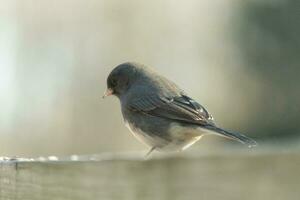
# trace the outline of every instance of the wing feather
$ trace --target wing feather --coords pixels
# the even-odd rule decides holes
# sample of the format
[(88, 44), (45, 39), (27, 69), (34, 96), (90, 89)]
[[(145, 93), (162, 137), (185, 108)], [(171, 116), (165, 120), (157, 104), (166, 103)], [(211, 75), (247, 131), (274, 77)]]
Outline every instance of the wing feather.
[(191, 98), (185, 95), (171, 97), (161, 96), (154, 94), (149, 94), (131, 101), (129, 108), (130, 109), (137, 112), (143, 112), (143, 113), (159, 117), (185, 122), (193, 124), (206, 125), (210, 124), (210, 126), (214, 124), (212, 116), (209, 114), (205, 108)]

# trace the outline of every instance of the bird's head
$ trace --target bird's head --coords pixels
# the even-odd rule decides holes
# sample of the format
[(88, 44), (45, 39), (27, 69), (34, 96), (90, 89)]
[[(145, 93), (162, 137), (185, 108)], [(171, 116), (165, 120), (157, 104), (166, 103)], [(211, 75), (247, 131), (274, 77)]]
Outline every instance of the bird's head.
[(127, 91), (135, 80), (136, 78), (137, 69), (139, 64), (135, 63), (133, 63), (127, 62), (129, 63), (124, 63), (119, 65), (112, 70), (107, 79), (107, 89), (105, 93), (104, 94), (103, 98), (107, 96), (114, 95), (118, 97), (119, 97)]

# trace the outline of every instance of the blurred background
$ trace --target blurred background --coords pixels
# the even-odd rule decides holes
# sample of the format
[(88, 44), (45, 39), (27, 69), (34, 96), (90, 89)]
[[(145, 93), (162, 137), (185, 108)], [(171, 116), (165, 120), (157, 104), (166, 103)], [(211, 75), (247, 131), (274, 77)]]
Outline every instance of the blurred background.
[[(125, 61), (136, 61), (151, 66), (164, 75), (174, 81), (209, 110), (220, 126), (232, 130), (236, 130), (254, 138), (260, 143), (260, 148), (273, 145), (282, 149), (297, 148), (300, 142), (299, 132), (300, 106), (300, 3), (296, 0), (248, 0), (242, 1), (230, 0), (150, 1), (128, 0), (62, 0), (58, 1), (34, 0), (0, 0), (0, 154), (10, 156), (67, 155), (146, 150), (144, 146), (134, 139), (124, 125), (118, 100), (112, 97), (103, 100), (101, 96), (106, 88), (106, 77), (115, 66)], [(221, 138), (211, 136), (202, 139), (187, 151), (210, 152), (219, 149), (244, 146)]]

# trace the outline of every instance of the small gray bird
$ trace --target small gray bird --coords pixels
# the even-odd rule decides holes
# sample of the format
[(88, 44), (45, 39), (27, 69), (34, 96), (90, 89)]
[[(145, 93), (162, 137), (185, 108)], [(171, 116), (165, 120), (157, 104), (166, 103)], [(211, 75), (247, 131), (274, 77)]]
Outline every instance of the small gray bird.
[(151, 150), (146, 154), (149, 155), (153, 150), (164, 151), (175, 151), (184, 150), (200, 139), (203, 135), (211, 133), (215, 134), (239, 141), (251, 147), (256, 145), (255, 141), (241, 134), (225, 130), (217, 126), (212, 117), (204, 107), (191, 98), (181, 89), (171, 81), (160, 75), (151, 69), (141, 64), (129, 62), (119, 65), (111, 71), (107, 79), (107, 89), (103, 97), (111, 95), (117, 96), (120, 100), (123, 117), (126, 125), (137, 139), (149, 146)]

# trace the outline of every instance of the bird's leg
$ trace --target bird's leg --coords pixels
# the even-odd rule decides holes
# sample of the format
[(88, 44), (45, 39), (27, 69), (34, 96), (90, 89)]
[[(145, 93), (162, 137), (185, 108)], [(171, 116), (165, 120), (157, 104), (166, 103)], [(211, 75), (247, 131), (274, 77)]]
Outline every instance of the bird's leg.
[(154, 145), (147, 153), (145, 156), (146, 159), (153, 151), (154, 151), (156, 147)]

